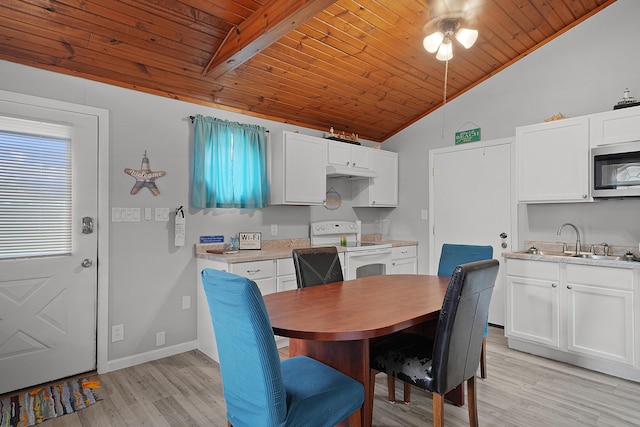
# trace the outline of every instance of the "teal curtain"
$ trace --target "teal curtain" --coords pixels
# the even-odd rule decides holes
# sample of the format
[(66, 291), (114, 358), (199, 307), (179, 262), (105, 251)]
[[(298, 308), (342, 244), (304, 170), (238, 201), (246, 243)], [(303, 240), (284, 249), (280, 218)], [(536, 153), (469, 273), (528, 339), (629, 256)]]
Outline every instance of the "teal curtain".
[(255, 125), (249, 125), (198, 115), (193, 118), (194, 127), (193, 162), (191, 184), (191, 205), (197, 208), (261, 208), (267, 206), (269, 191), (267, 172), (267, 140), (265, 128)]

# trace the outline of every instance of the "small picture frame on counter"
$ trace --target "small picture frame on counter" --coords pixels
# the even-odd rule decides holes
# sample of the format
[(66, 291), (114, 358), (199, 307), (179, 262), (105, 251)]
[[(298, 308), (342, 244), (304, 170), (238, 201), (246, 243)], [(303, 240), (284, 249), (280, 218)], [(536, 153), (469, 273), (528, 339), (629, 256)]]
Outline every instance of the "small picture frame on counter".
[(247, 249), (252, 250), (261, 250), (261, 232), (239, 232), (239, 250), (245, 250)]

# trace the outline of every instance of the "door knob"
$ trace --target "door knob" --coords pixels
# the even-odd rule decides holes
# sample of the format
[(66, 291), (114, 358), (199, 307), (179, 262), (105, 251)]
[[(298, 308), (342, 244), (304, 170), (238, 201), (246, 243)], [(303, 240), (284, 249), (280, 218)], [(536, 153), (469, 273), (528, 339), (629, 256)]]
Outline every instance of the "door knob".
[(92, 266), (92, 261), (89, 259), (85, 259), (81, 261), (81, 266), (85, 268), (88, 268)]

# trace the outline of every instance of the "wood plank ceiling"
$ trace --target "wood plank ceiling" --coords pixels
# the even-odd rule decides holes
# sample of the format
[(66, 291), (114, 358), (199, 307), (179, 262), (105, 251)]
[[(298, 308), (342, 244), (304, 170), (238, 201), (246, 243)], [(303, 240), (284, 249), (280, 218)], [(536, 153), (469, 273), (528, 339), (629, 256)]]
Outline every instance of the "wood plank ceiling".
[[(2, 0), (0, 7), (0, 59), (90, 79), (159, 95), (326, 131), (331, 127), (374, 141), (383, 141), (443, 105), (445, 64), (424, 50), (422, 43), (431, 10), (443, 1), (447, 7), (458, 0), (57, 0)], [(449, 62), (447, 101), (463, 93), (615, 1), (611, 0), (467, 0), (477, 17), (478, 41), (468, 51), (454, 41), (454, 58)]]

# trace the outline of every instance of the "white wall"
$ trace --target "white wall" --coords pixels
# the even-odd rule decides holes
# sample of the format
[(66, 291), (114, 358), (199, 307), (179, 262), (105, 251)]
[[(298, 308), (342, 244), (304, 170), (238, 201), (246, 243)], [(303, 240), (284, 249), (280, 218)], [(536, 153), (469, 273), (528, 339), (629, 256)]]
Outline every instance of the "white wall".
[[(110, 235), (109, 308), (109, 325), (125, 324), (125, 341), (109, 344), (108, 361), (121, 360), (155, 350), (155, 333), (166, 330), (166, 347), (196, 340), (195, 303), (196, 267), (193, 248), (200, 235), (221, 234), (227, 238), (241, 231), (260, 231), (265, 240), (308, 236), (310, 221), (330, 219), (362, 220), (364, 229), (372, 233), (374, 221), (379, 218), (374, 209), (358, 209), (362, 211), (359, 217), (351, 206), (351, 188), (347, 181), (331, 180), (331, 184), (343, 197), (343, 205), (333, 212), (324, 208), (274, 206), (259, 210), (243, 209), (194, 209), (189, 206), (190, 146), (192, 126), (187, 116), (200, 114), (247, 123), (263, 125), (273, 133), (289, 130), (322, 137), (321, 132), (147, 94), (73, 77), (6, 62), (0, 61), (0, 89), (107, 109), (110, 113), (110, 144), (109, 199), (111, 207), (155, 208), (168, 206), (172, 211), (182, 205), (186, 210), (186, 246), (177, 248), (173, 244), (172, 222), (111, 223)], [(124, 172), (124, 168), (139, 168), (145, 150), (149, 159), (151, 169), (167, 171), (167, 175), (156, 181), (161, 195), (155, 196), (145, 188), (136, 195), (129, 194), (135, 180)], [(191, 296), (193, 309), (181, 310), (182, 296)], [(270, 224), (278, 224), (278, 236), (270, 236)], [(127, 365), (121, 361), (117, 366)]]
[[(455, 131), (480, 126), (483, 140), (515, 136), (515, 127), (537, 123), (559, 112), (570, 117), (611, 110), (628, 86), (633, 96), (640, 99), (640, 57), (637, 53), (640, 30), (637, 19), (640, 15), (640, 2), (633, 0), (621, 0), (446, 105), (443, 129), (443, 107), (386, 141), (382, 147), (400, 154), (400, 207), (388, 215), (392, 222), (391, 235), (395, 238), (419, 238), (420, 272), (428, 272), (427, 255), (429, 221), (420, 220), (420, 211), (428, 208), (428, 149), (453, 146)], [(573, 222), (582, 230), (582, 242), (597, 243), (606, 242), (612, 245), (637, 245), (640, 240), (638, 217), (640, 213), (640, 201), (627, 200), (577, 204), (539, 205), (520, 206), (519, 247), (524, 240), (573, 241), (574, 236), (556, 236), (556, 230), (563, 222)], [(455, 56), (449, 65), (454, 70), (456, 63)]]

